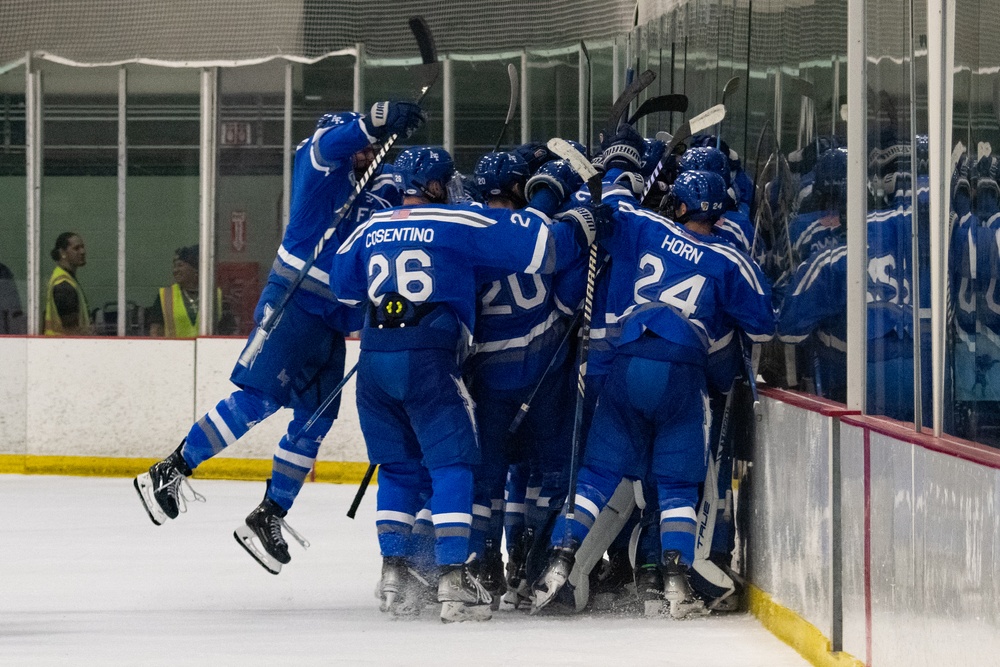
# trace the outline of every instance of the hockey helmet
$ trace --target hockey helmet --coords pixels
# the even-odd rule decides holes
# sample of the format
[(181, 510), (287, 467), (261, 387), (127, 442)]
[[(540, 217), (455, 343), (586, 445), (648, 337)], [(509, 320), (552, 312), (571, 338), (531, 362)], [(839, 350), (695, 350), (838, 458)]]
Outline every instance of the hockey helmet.
[(360, 118), (362, 114), (346, 111), (345, 112), (327, 113), (320, 117), (317, 122), (316, 129), (322, 129), (351, 123)]
[(517, 199), (523, 199), (523, 195), (517, 193), (516, 187), (521, 186), (523, 193), (523, 187), (530, 175), (529, 165), (522, 156), (515, 152), (486, 153), (479, 161), (474, 171), (474, 178), (476, 186), (484, 198), (488, 199), (492, 197), (510, 197), (514, 194)]
[(825, 152), (818, 158), (814, 171), (814, 181), (813, 190), (818, 198), (818, 203), (821, 208), (842, 210), (846, 209), (847, 187), (847, 148), (834, 148)]
[[(721, 176), (712, 172), (696, 170), (680, 173), (672, 184), (670, 192), (664, 200), (664, 211), (682, 224), (690, 220), (715, 222), (725, 212), (729, 199), (726, 186)], [(676, 211), (683, 202), (687, 211), (682, 215), (677, 215)]]
[(441, 147), (418, 147), (405, 150), (397, 158), (395, 162), (396, 172), (393, 176), (403, 195), (423, 197), (433, 202), (440, 203), (447, 201), (446, 187), (454, 172), (454, 163), (450, 154)]
[(631, 125), (622, 124), (612, 136), (602, 136), (601, 147), (605, 169), (619, 168), (628, 171), (638, 171), (643, 165), (643, 158), (646, 148), (643, 138)]
[(513, 152), (519, 155), (527, 164), (531, 174), (534, 174), (542, 165), (551, 160), (556, 159), (556, 156), (550, 152), (545, 144), (540, 142), (529, 142), (515, 148)]
[(713, 147), (694, 147), (687, 150), (678, 160), (678, 172), (697, 170), (715, 173), (722, 177), (728, 187), (730, 183), (730, 174), (728, 160), (721, 151)]

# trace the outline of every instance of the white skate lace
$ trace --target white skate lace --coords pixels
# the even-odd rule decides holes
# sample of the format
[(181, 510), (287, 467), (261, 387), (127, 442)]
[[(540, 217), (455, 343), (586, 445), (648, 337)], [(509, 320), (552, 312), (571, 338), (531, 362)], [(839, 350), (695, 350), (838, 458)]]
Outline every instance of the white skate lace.
[(280, 531), (282, 527), (305, 549), (310, 547), (310, 542), (307, 540), (290, 526), (283, 518), (275, 517), (277, 521), (271, 524), (271, 531), (272, 537), (276, 539), (276, 541), (284, 542)]
[[(194, 490), (189, 481), (183, 474), (176, 470), (173, 470), (171, 475), (156, 491), (166, 489), (167, 493), (176, 501), (180, 513), (186, 512), (188, 502), (206, 502), (206, 498), (201, 494)], [(190, 495), (185, 494), (182, 484), (187, 487)]]
[(492, 601), (492, 596), (476, 577), (474, 577), (467, 569), (463, 569), (463, 577), (468, 587), (475, 591), (476, 597), (478, 602), (488, 603)]

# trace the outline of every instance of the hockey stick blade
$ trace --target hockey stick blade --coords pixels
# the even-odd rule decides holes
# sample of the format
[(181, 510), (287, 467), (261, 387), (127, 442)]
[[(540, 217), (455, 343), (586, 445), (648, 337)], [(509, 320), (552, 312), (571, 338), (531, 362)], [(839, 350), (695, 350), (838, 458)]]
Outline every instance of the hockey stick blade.
[(688, 105), (688, 97), (682, 94), (668, 94), (647, 99), (643, 102), (632, 116), (627, 119), (627, 124), (632, 125), (637, 121), (644, 117), (653, 113), (670, 112), (686, 112)]
[(510, 96), (508, 110), (504, 123), (492, 152), (497, 152), (503, 140), (509, 125), (516, 111), (520, 95), (519, 74), (517, 69), (511, 62), (507, 67), (510, 89)]
[(645, 70), (636, 77), (626, 88), (613, 105), (603, 132), (605, 136), (613, 134), (617, 129), (630, 104), (635, 100), (639, 93), (651, 84), (656, 77), (655, 73), (651, 70)]
[(350, 507), (347, 513), (348, 518), (354, 519), (357, 511), (368, 487), (371, 481), (373, 475), (376, 469), (376, 464), (370, 463), (365, 473)]
[(590, 161), (566, 141), (560, 138), (551, 138), (546, 145), (550, 151), (568, 162), (570, 166), (586, 183), (591, 193), (592, 200), (596, 206), (601, 204), (601, 175)]
[(423, 63), (426, 64), (437, 62), (437, 52), (435, 42), (432, 34), (426, 22), (422, 17), (416, 16), (410, 18), (408, 22), (411, 31), (418, 45)]
[(417, 104), (421, 104), (428, 92), (437, 81), (443, 68), (442, 63), (438, 62), (430, 62), (415, 67), (415, 77), (418, 82), (420, 92), (417, 99)]
[(725, 105), (719, 104), (710, 108), (681, 125), (673, 136), (666, 148), (663, 155), (646, 184), (641, 201), (643, 206), (647, 206), (649, 202), (649, 195), (660, 172), (678, 145), (690, 137), (720, 122), (725, 118), (726, 110)]
[(741, 84), (741, 80), (740, 77), (733, 77), (728, 80), (724, 87), (722, 95), (723, 104), (729, 96), (738, 90)]

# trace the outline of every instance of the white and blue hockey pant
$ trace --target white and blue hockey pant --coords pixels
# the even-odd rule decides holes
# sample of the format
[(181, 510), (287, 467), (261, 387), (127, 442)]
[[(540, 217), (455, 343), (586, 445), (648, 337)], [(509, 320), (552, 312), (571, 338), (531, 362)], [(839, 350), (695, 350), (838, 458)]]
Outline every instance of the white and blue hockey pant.
[(635, 473), (648, 460), (657, 489), (661, 551), (679, 551), (683, 562), (689, 565), (693, 562), (697, 517), (695, 509), (706, 474), (710, 419), (705, 373), (703, 366), (619, 354), (615, 359), (597, 405), (575, 491), (575, 510), (573, 520), (567, 523), (565, 513), (557, 521), (550, 541), (553, 546), (578, 547), (623, 477), (641, 477)]
[(474, 419), (474, 405), (459, 375), (454, 353), (441, 349), (422, 349), (403, 351), (376, 351), (363, 349), (359, 361), (357, 400), (360, 424), (364, 435), (370, 461), (380, 465), (377, 526), (383, 555), (407, 555), (417, 517), (424, 505), (419, 493), (426, 488), (426, 478), (417, 472), (423, 466), (432, 486), (430, 507), (435, 536), (435, 554), (438, 565), (462, 564), (468, 556), (472, 521), (473, 465), (479, 464), (479, 448)]

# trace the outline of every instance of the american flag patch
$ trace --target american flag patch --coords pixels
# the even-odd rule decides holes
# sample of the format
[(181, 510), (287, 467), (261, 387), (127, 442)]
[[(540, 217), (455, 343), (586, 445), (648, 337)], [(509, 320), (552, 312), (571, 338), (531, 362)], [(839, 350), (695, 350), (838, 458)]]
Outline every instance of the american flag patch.
[(400, 209), (392, 213), (392, 219), (407, 219), (411, 211), (410, 209)]

